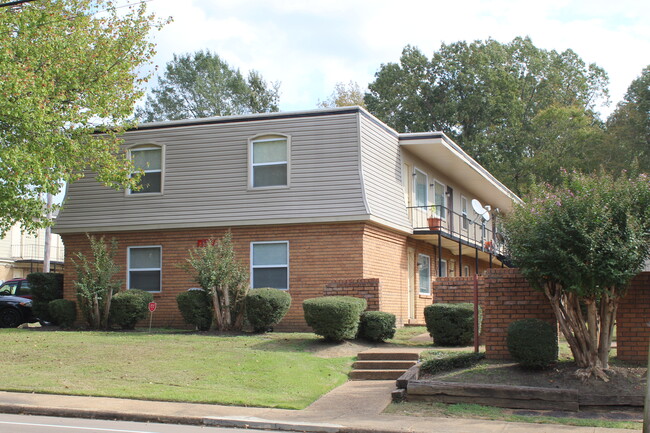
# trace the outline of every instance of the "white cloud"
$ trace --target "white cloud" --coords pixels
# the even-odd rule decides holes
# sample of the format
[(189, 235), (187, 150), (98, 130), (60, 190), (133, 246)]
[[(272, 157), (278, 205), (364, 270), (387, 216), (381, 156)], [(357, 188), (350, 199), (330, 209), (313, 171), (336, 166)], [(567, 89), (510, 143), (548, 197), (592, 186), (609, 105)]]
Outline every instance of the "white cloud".
[(562, 51), (570, 47), (588, 63), (595, 62), (610, 74), (612, 102), (619, 101), (630, 83), (650, 61), (650, 27), (646, 18), (650, 15), (650, 3), (633, 0), (547, 0), (533, 4), (512, 0), (461, 0), (453, 2), (406, 0), (400, 2), (381, 0), (371, 2), (358, 0), (303, 1), (297, 0), (270, 1), (254, 0), (196, 0), (188, 1), (154, 0), (147, 4), (159, 16), (174, 16), (174, 21), (157, 36), (158, 52), (155, 60), (162, 68), (174, 54), (210, 48), (243, 72), (256, 69), (269, 81), (281, 81), (281, 109), (286, 110), (310, 109), (330, 94), (336, 82), (356, 81), (363, 87), (370, 82), (381, 63), (398, 61), (403, 47), (408, 44), (417, 46), (429, 56), (444, 42), (493, 38), (505, 43), (517, 36), (530, 36), (537, 47)]

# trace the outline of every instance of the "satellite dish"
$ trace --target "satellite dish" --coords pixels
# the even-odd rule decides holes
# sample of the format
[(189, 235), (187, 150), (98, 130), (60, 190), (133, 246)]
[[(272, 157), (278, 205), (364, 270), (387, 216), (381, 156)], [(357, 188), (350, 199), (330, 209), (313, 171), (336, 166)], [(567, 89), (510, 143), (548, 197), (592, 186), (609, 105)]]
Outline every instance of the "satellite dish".
[(475, 199), (472, 199), (471, 202), (472, 207), (476, 213), (482, 217), (486, 222), (489, 221), (490, 217), (489, 211), (490, 207), (486, 205), (487, 209), (483, 207), (479, 201)]
[(500, 243), (503, 244), (505, 241), (504, 237), (501, 233), (497, 232), (495, 235), (496, 240)]

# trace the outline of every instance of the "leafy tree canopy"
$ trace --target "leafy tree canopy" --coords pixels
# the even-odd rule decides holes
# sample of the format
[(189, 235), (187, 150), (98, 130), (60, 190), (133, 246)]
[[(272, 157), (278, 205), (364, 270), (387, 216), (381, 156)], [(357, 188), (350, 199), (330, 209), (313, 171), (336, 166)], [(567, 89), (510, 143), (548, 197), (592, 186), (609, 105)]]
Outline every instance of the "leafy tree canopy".
[[(463, 41), (441, 46), (430, 59), (416, 48), (407, 45), (403, 51), (399, 64), (389, 63), (381, 66), (364, 99), (370, 111), (398, 131), (409, 132), (442, 131), (449, 135), (473, 157), (517, 193), (525, 192), (534, 177), (543, 178), (550, 164), (543, 164), (537, 173), (538, 164), (529, 162), (528, 158), (550, 159), (559, 145), (546, 127), (550, 118), (556, 118), (566, 125), (577, 124), (581, 132), (570, 139), (557, 127), (554, 132), (563, 143), (570, 143), (575, 149), (592, 144), (587, 142), (603, 133), (595, 112), (597, 103), (607, 98), (607, 76), (604, 70), (594, 64), (586, 65), (575, 52), (568, 50), (561, 53), (536, 48), (530, 39), (518, 37), (509, 43), (503, 44), (491, 39), (469, 43)], [(573, 157), (566, 151), (567, 162), (557, 158), (554, 164), (568, 168), (594, 169), (598, 162)]]
[[(535, 185), (526, 201), (506, 217), (504, 227), (507, 247), (515, 263), (533, 286), (545, 292), (553, 307), (560, 326), (579, 366), (603, 377), (601, 369), (607, 367), (612, 332), (619, 298), (624, 295), (628, 283), (642, 268), (650, 253), (650, 180), (645, 173), (629, 180), (627, 173), (616, 178), (602, 172), (591, 175), (584, 175), (564, 172), (559, 186)], [(586, 307), (586, 318), (583, 312), (582, 306)]]
[(163, 76), (158, 78), (158, 84), (147, 97), (145, 108), (136, 110), (136, 116), (144, 121), (182, 120), (182, 119), (270, 112), (279, 112), (279, 83), (267, 83), (257, 71), (251, 71), (245, 79), (240, 71), (233, 68), (216, 54), (209, 51), (198, 51), (192, 54), (174, 55), (173, 60), (168, 63)]
[[(119, 151), (118, 133), (123, 130), (136, 102), (143, 94), (141, 87), (146, 78), (138, 75), (138, 67), (149, 62), (155, 47), (146, 39), (151, 29), (163, 25), (146, 12), (144, 4), (126, 11), (117, 9), (109, 0), (40, 0), (0, 10), (0, 123), (0, 234), (18, 222), (29, 231), (50, 223), (43, 216), (46, 212), (44, 203), (39, 196), (44, 193), (58, 194), (62, 182), (70, 182), (82, 177), (84, 168), (96, 173), (97, 179), (109, 186), (117, 188), (130, 185), (131, 165)], [(100, 136), (93, 134), (98, 128), (108, 133)]]
[(331, 95), (324, 101), (319, 101), (318, 106), (320, 108), (331, 108), (335, 107), (358, 106), (365, 107), (364, 97), (364, 93), (356, 82), (351, 81), (347, 84), (339, 81), (335, 86), (335, 88)]
[(632, 82), (627, 91), (623, 101), (618, 104), (616, 109), (608, 119), (607, 125), (609, 148), (617, 150), (607, 154), (606, 163), (620, 169), (628, 168), (630, 162), (635, 160), (641, 170), (647, 173), (650, 172), (650, 65), (644, 69), (639, 77)]

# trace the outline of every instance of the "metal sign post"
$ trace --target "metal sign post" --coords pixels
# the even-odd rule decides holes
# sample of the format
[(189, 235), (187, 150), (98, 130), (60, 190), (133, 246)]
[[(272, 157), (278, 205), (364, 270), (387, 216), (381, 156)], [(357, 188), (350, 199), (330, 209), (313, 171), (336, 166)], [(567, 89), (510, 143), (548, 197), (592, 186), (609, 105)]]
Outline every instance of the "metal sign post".
[(153, 313), (156, 309), (157, 304), (154, 302), (150, 302), (148, 305), (148, 306), (150, 313), (150, 319), (149, 328), (149, 332), (151, 332), (151, 328), (152, 322)]

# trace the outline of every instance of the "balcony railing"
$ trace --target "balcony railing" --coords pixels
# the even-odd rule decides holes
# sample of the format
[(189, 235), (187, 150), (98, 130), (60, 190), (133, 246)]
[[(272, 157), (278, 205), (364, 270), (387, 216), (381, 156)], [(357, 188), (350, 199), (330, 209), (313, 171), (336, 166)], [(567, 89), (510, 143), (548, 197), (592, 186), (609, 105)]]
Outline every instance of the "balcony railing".
[[(12, 244), (11, 249), (12, 258), (15, 260), (38, 261), (43, 261), (44, 257), (44, 246), (43, 242), (36, 241), (27, 243)], [(50, 258), (52, 261), (63, 262), (64, 258), (64, 249), (62, 244), (58, 243), (53, 243), (50, 248)]]
[(479, 215), (475, 221), (468, 216), (451, 210), (441, 205), (428, 205), (430, 206), (408, 207), (408, 214), (415, 234), (437, 233), (492, 254), (498, 254), (503, 252), (502, 237), (495, 235), (493, 219), (486, 222)]

